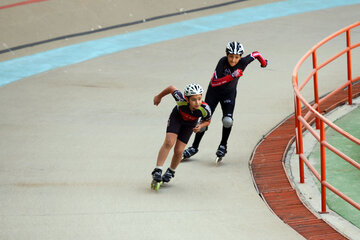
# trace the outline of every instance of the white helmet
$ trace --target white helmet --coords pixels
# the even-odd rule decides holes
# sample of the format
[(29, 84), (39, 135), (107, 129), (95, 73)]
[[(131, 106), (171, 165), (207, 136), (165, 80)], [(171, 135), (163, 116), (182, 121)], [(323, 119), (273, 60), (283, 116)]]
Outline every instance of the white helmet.
[(198, 84), (189, 84), (185, 87), (184, 91), (184, 95), (187, 97), (189, 97), (193, 95), (198, 95), (203, 93), (204, 91), (202, 87)]
[(231, 54), (242, 55), (244, 53), (244, 49), (242, 45), (242, 44), (238, 43), (240, 42), (232, 41), (234, 42), (230, 42), (227, 44), (226, 51), (227, 54)]

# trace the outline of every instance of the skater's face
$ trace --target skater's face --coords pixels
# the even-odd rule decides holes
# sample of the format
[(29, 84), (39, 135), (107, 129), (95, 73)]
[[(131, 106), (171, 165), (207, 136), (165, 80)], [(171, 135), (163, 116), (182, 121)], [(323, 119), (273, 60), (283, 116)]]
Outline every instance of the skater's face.
[(202, 101), (202, 96), (201, 94), (199, 95), (194, 95), (187, 98), (187, 100), (189, 104), (190, 109), (192, 110), (199, 109), (201, 105)]
[(228, 63), (229, 63), (231, 67), (233, 67), (240, 61), (241, 57), (241, 55), (235, 54), (228, 54), (227, 57)]

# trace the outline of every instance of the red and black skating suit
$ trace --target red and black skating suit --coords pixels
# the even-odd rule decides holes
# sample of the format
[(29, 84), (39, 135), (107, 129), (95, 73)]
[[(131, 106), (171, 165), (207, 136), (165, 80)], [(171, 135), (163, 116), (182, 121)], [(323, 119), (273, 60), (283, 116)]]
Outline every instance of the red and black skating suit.
[(239, 62), (233, 67), (230, 66), (226, 56), (220, 59), (217, 65), (214, 73), (209, 85), (204, 102), (208, 103), (213, 113), (219, 101), (221, 105), (223, 110), (223, 116), (227, 116), (231, 117), (234, 109), (237, 88), (239, 77), (235, 78), (231, 75), (235, 70), (240, 69), (243, 73), (246, 68), (250, 63), (256, 59), (258, 59), (262, 67), (266, 67), (267, 62), (258, 51), (241, 58)]
[[(262, 68), (267, 66), (267, 60), (258, 52), (253, 52), (253, 53), (241, 58), (235, 66), (231, 67), (228, 61), (226, 56), (222, 57), (219, 61), (216, 67), (207, 90), (205, 98), (205, 101), (209, 106), (213, 115), (218, 103), (220, 103), (223, 113), (223, 117), (229, 116), (233, 120), (233, 114), (234, 110), (237, 91), (237, 87), (239, 79), (239, 77), (233, 77), (232, 74), (235, 70), (240, 69), (243, 73), (246, 68), (250, 63), (256, 59), (260, 62)], [(226, 146), (228, 138), (230, 134), (231, 128), (227, 128), (223, 127), (223, 132), (222, 139), (220, 144)], [(204, 133), (197, 133), (194, 142), (192, 146), (197, 149)]]
[(211, 118), (211, 111), (209, 105), (202, 101), (200, 108), (193, 111), (190, 108), (188, 103), (182, 93), (178, 89), (172, 93), (172, 94), (177, 104), (173, 109), (171, 113), (168, 121), (167, 132), (175, 133), (178, 135), (178, 139), (183, 142), (187, 144), (188, 141), (193, 131), (193, 129), (197, 124), (199, 120), (204, 121), (209, 121)]

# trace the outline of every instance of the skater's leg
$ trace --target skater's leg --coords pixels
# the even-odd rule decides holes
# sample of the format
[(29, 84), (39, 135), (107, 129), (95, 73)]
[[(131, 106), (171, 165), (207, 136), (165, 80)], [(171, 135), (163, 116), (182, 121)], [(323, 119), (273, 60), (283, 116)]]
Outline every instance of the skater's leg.
[(186, 159), (191, 157), (197, 153), (198, 152), (198, 148), (201, 140), (204, 135), (206, 130), (207, 130), (207, 126), (203, 131), (196, 133), (194, 141), (191, 147), (187, 148), (183, 153), (183, 158)]
[(173, 170), (175, 170), (179, 164), (182, 158), (183, 152), (185, 148), (186, 145), (187, 144), (179, 140), (177, 140), (174, 149), (174, 155), (173, 153), (172, 161), (170, 167)]
[(199, 147), (199, 143), (200, 145), (201, 140), (205, 133), (205, 131), (197, 133), (196, 133), (193, 144), (192, 145), (193, 148), (198, 149)]
[(220, 144), (221, 145), (226, 147), (232, 129), (233, 123), (233, 114), (235, 106), (236, 95), (236, 91), (234, 91), (234, 92), (230, 94), (224, 99), (220, 102), (223, 114), (222, 123), (223, 123), (222, 134), (222, 138)]
[(162, 168), (166, 160), (171, 149), (174, 145), (176, 141), (178, 136), (178, 132), (180, 129), (181, 125), (178, 118), (177, 117), (177, 111), (175, 107), (169, 117), (168, 124), (166, 132), (166, 136), (164, 142), (160, 148), (158, 154), (156, 166), (152, 173), (153, 179), (152, 183), (151, 184), (151, 188), (155, 190), (158, 190), (160, 186), (163, 182), (162, 177)]
[(229, 128), (223, 127), (222, 132), (222, 138), (220, 144), (220, 145), (227, 146), (228, 139), (230, 135), (232, 127), (227, 127)]
[(185, 148), (186, 144), (180, 140), (177, 140), (174, 148), (174, 152), (170, 166), (166, 171), (162, 177), (162, 181), (166, 183), (168, 183), (175, 175), (175, 171), (180, 162), (182, 158), (182, 154)]
[(166, 137), (164, 142), (159, 151), (157, 159), (157, 166), (163, 166), (166, 159), (171, 149), (174, 145), (176, 141), (177, 137), (177, 134), (173, 133), (166, 133)]
[[(232, 119), (228, 117), (224, 117), (223, 120), (223, 124), (222, 138), (219, 146), (216, 152), (217, 157), (218, 157), (216, 162), (221, 161), (222, 157), (224, 157), (227, 152), (227, 142), (231, 132), (232, 126)], [(229, 124), (230, 122), (231, 124)]]

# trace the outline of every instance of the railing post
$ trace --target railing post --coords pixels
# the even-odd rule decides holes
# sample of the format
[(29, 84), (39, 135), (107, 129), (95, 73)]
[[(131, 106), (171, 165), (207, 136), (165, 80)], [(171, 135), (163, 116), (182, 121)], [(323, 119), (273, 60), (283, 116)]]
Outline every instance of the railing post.
[(320, 124), (320, 147), (321, 167), (321, 213), (325, 213), (327, 212), (326, 205), (326, 187), (324, 184), (324, 183), (326, 180), (326, 171), (325, 152), (325, 147), (323, 144), (323, 143), (325, 140), (325, 126), (323, 121), (321, 119)]
[[(300, 155), (301, 154), (303, 154), (303, 144), (302, 129), (302, 125), (299, 119), (302, 113), (301, 112), (301, 104), (300, 100), (296, 94), (297, 93), (294, 93), (295, 99), (294, 98), (295, 110), (295, 116), (296, 144), (296, 151), (299, 156), (299, 167), (300, 183), (304, 183), (304, 163)], [(298, 74), (297, 72), (295, 77), (294, 75), (296, 86), (297, 88), (298, 86)]]
[(347, 56), (347, 63), (348, 79), (349, 83), (348, 88), (348, 99), (349, 105), (352, 105), (352, 77), (351, 60), (351, 48), (350, 50), (351, 42), (350, 29), (346, 31), (347, 49), (348, 47)]
[[(347, 56), (347, 68), (348, 78), (347, 82), (348, 90), (348, 99), (349, 105), (352, 105), (352, 83), (351, 48), (350, 29), (356, 26), (360, 26), (360, 22), (358, 22), (352, 26), (340, 31), (325, 39), (312, 48), (299, 62), (296, 66), (293, 73), (293, 85), (295, 92), (295, 127), (297, 144), (296, 146), (298, 155), (299, 153), (299, 160), (300, 182), (304, 184), (304, 164), (303, 147), (303, 130), (302, 124), (305, 123), (302, 113), (301, 105), (304, 104), (304, 106), (309, 107), (311, 111), (316, 111), (320, 113), (319, 109), (320, 109), (319, 105), (318, 76), (317, 71), (318, 69), (316, 51), (322, 44), (337, 36), (346, 32), (346, 42), (347, 46), (346, 50)], [(354, 202), (349, 198), (331, 185), (326, 180), (326, 148), (328, 144), (325, 139), (325, 123), (321, 115), (316, 114), (316, 128), (320, 130), (320, 154), (321, 172), (319, 177), (316, 170), (311, 167), (312, 172), (313, 170), (317, 178), (320, 178), (321, 188), (321, 209), (320, 213), (327, 213), (326, 198), (326, 192), (327, 188), (357, 208), (360, 209), (358, 204)], [(299, 89), (298, 88), (298, 70), (301, 65), (310, 55), (312, 53), (313, 67), (312, 75), (314, 82), (314, 91), (315, 103), (312, 110), (308, 103), (302, 97)], [(327, 64), (321, 64), (320, 66), (326, 65), (338, 57), (337, 55), (332, 59), (327, 60)], [(348, 161), (345, 154), (336, 153), (341, 157)], [(343, 50), (339, 55), (340, 57), (344, 52)], [(356, 43), (353, 47), (359, 47)], [(312, 127), (311, 130), (313, 132)]]
[(299, 122), (297, 116), (298, 116), (297, 111), (298, 111), (297, 108), (297, 97), (295, 93), (294, 94), (294, 107), (295, 111), (294, 115), (295, 127), (295, 136), (296, 150), (296, 154), (299, 154), (299, 145), (298, 136), (299, 138), (298, 133), (298, 124)]
[[(312, 54), (313, 66), (313, 68), (315, 71), (313, 78), (314, 82), (314, 96), (316, 107), (316, 111), (319, 112), (319, 103), (318, 86), (318, 80), (317, 67), (317, 63), (316, 50), (314, 50)], [(316, 118), (316, 129), (319, 129), (320, 127), (320, 123), (318, 118)]]
[(298, 144), (299, 163), (300, 179), (300, 183), (304, 183), (304, 164), (303, 160), (300, 155), (303, 154), (303, 139), (302, 128), (302, 124), (299, 120), (299, 117), (301, 117), (301, 105), (300, 101), (298, 97), (296, 97), (296, 110), (297, 108), (296, 115), (297, 126)]

